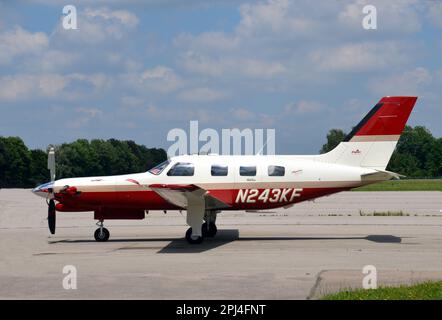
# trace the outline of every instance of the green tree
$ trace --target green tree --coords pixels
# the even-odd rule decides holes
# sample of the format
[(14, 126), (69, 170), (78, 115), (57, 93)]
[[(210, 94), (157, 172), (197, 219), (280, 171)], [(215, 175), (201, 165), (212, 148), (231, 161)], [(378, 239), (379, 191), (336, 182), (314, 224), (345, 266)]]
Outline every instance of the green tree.
[(345, 138), (346, 134), (340, 129), (331, 129), (327, 135), (327, 143), (323, 145), (320, 151), (321, 154), (324, 153), (331, 151), (333, 149)]
[(56, 148), (57, 178), (87, 176), (114, 175), (138, 172), (143, 172), (166, 159), (168, 154), (162, 149), (151, 149), (137, 144), (133, 141), (122, 141), (114, 139), (105, 140), (95, 139), (91, 141), (81, 139), (70, 143), (66, 143)]
[(29, 185), (31, 157), (28, 149), (20, 137), (0, 137), (0, 187), (21, 187)]
[(393, 171), (403, 174), (410, 177), (438, 177), (442, 176), (442, 146), (441, 139), (436, 139), (426, 127), (422, 126), (418, 126), (414, 127), (406, 126), (399, 140), (395, 151), (392, 156), (387, 169)]
[[(163, 149), (149, 148), (143, 145), (139, 145), (132, 141), (120, 141), (115, 139), (105, 140), (95, 139), (91, 141), (80, 139), (70, 143), (66, 143), (56, 146), (57, 179), (72, 177), (114, 175), (146, 171), (167, 158), (167, 154)], [(49, 172), (47, 168), (47, 152), (39, 149), (29, 150), (20, 138), (14, 137), (0, 137), (0, 187), (34, 187), (49, 180)]]
[(25, 185), (28, 187), (33, 187), (39, 185), (48, 181), (50, 174), (47, 168), (47, 154), (44, 150), (36, 149), (30, 151), (31, 162), (30, 166), (30, 170), (29, 185)]

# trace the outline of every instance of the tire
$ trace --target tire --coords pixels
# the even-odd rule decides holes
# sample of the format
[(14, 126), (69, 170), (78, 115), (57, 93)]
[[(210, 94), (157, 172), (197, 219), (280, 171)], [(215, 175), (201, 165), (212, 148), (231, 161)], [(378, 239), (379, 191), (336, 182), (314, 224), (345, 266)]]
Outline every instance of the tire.
[(98, 242), (104, 242), (108, 240), (110, 236), (110, 232), (106, 228), (102, 228), (102, 233), (99, 227), (95, 232), (94, 235), (95, 240)]
[(217, 228), (215, 224), (213, 223), (209, 223), (209, 228), (207, 228), (207, 222), (205, 222), (202, 226), (202, 231), (203, 237), (207, 237), (211, 238), (215, 236), (217, 232)]
[(200, 244), (203, 242), (203, 238), (204, 237), (200, 236), (195, 239), (191, 237), (192, 233), (192, 228), (189, 228), (186, 232), (185, 237), (189, 244)]

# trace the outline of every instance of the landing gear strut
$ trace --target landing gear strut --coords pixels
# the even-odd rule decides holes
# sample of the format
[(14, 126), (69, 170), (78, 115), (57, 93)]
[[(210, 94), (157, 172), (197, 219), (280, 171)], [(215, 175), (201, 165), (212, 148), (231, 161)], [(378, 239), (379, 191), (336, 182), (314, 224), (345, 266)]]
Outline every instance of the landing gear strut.
[(108, 229), (104, 228), (103, 224), (103, 220), (99, 220), (101, 221), (97, 222), (97, 226), (99, 226), (98, 230), (97, 228), (94, 234), (94, 237), (97, 242), (104, 242), (108, 240), (110, 235), (110, 231), (109, 233)]

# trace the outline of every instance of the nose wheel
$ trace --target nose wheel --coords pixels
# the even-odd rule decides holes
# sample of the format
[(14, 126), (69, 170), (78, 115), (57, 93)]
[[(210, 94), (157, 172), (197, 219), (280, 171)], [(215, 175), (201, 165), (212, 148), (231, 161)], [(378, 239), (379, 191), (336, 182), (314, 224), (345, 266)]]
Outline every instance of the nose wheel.
[(97, 242), (104, 242), (108, 240), (110, 236), (110, 232), (103, 226), (103, 222), (102, 220), (97, 223), (97, 224), (99, 227), (94, 233), (94, 237)]

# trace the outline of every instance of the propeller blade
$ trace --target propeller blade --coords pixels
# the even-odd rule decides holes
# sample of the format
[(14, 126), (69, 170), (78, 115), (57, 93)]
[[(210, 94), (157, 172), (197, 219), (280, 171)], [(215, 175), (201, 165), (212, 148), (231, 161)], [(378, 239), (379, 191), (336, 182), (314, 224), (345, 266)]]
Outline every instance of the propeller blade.
[(48, 209), (48, 226), (51, 233), (51, 234), (55, 234), (56, 224), (56, 217), (55, 202), (52, 198), (49, 202)]
[(55, 151), (54, 147), (50, 147), (48, 153), (48, 158), (47, 167), (50, 171), (50, 181), (55, 181), (56, 174), (55, 167)]

